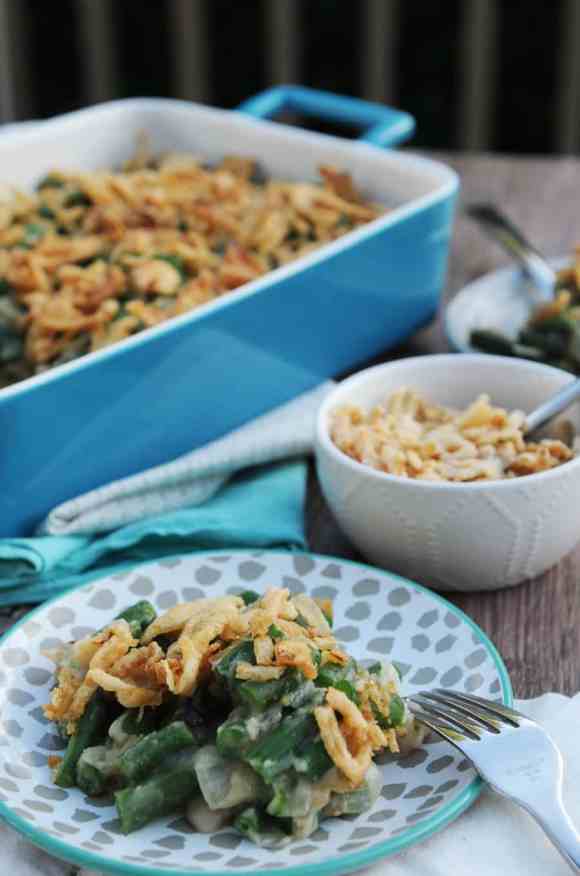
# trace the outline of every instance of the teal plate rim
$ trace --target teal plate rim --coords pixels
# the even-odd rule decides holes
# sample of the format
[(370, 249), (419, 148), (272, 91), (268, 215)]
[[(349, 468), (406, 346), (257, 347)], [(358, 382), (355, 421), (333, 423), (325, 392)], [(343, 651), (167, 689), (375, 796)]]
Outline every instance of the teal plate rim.
[[(392, 856), (434, 835), (453, 821), (475, 802), (483, 788), (483, 781), (477, 776), (457, 797), (420, 824), (411, 827), (403, 834), (365, 849), (320, 863), (300, 864), (286, 868), (260, 869), (264, 876), (324, 876), (338, 876), (361, 869), (378, 860)], [(0, 819), (36, 846), (59, 859), (91, 870), (128, 876), (186, 876), (188, 870), (144, 866), (103, 858), (98, 854), (78, 848), (62, 840), (43, 833), (24, 819), (12, 812), (4, 802), (0, 800)], [(305, 555), (383, 573), (430, 596), (466, 623), (478, 637), (492, 658), (500, 679), (503, 703), (508, 706), (513, 705), (513, 690), (507, 669), (496, 647), (479, 626), (465, 613), (439, 594), (412, 580), (366, 563), (307, 551), (290, 551), (273, 548), (224, 549), (174, 554), (175, 557), (196, 557), (255, 553)], [(45, 602), (25, 615), (0, 638), (1, 649), (19, 628), (50, 605), (65, 599), (69, 593), (97, 583), (101, 578), (89, 582), (84, 582)], [(206, 870), (204, 876), (231, 876), (231, 870)], [(134, 568), (155, 565), (156, 560), (145, 563), (136, 563)]]

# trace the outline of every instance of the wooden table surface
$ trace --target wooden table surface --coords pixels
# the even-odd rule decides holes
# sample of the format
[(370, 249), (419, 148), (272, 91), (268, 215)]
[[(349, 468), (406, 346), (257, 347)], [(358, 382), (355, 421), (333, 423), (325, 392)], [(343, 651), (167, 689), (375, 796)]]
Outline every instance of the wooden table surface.
[[(580, 238), (580, 160), (544, 158), (534, 159), (438, 154), (433, 156), (450, 164), (461, 175), (462, 187), (451, 250), (447, 286), (442, 305), (467, 282), (509, 261), (495, 244), (487, 240), (473, 224), (462, 216), (462, 204), (482, 199), (498, 204), (525, 230), (529, 238), (547, 255), (569, 254)], [(556, 567), (540, 577), (513, 588), (489, 593), (443, 594), (473, 618), (492, 639), (503, 656), (511, 676), (516, 697), (532, 697), (551, 690), (572, 694), (580, 689), (580, 546)], [(309, 543), (313, 551), (351, 559), (363, 559), (338, 529), (320, 493), (312, 467), (308, 484), (307, 519)], [(433, 326), (417, 335), (402, 347), (373, 361), (386, 361), (395, 357), (439, 352), (448, 350), (439, 319)]]

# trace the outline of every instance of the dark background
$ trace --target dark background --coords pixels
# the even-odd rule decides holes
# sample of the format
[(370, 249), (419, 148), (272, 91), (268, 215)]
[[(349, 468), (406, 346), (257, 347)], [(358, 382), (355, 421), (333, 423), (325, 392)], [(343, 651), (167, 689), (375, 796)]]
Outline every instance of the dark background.
[[(553, 127), (559, 40), (562, 22), (563, 0), (515, 0), (501, 3), (496, 60), (497, 89), (490, 149), (503, 152), (550, 153), (554, 147)], [(457, 104), (461, 81), (461, 56), (459, 46), (463, 0), (401, 0), (398, 17), (399, 25), (396, 58), (398, 105), (417, 117), (415, 146), (446, 149), (457, 148)], [(81, 62), (73, 0), (22, 0), (33, 100), (28, 113), (40, 118), (83, 106)], [(210, 79), (210, 103), (230, 109), (245, 98), (267, 86), (265, 51), (266, 42), (264, 4), (276, 0), (208, 0)], [(360, 96), (360, 6), (357, 0), (295, 0), (300, 15), (302, 84)], [(167, 4), (161, 0), (116, 0), (114, 10), (120, 78), (117, 97), (140, 96), (172, 96), (170, 31)]]

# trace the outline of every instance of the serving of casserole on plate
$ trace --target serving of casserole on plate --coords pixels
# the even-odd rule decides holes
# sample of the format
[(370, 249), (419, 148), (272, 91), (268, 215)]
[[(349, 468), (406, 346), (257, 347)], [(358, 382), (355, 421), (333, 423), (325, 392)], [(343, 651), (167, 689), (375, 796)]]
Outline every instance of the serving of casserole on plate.
[[(50, 853), (90, 869), (146, 876), (159, 873), (284, 871), (292, 876), (349, 872), (416, 843), (448, 824), (476, 799), (482, 784), (466, 760), (443, 740), (415, 737), (403, 697), (436, 685), (480, 694), (510, 705), (512, 692), (505, 667), (490, 641), (463, 613), (440, 597), (407, 580), (366, 566), (330, 557), (296, 553), (228, 550), (165, 559), (73, 590), (40, 607), (13, 628), (0, 646), (6, 693), (2, 713), (6, 744), (0, 748), (0, 815), (10, 825)], [(198, 711), (195, 697), (208, 695), (207, 683), (213, 684), (211, 696), (223, 696), (222, 708)], [(410, 737), (414, 751), (398, 754)], [(92, 704), (84, 723), (74, 719)], [(60, 686), (54, 688), (56, 658)], [(94, 720), (105, 711), (102, 727)]]

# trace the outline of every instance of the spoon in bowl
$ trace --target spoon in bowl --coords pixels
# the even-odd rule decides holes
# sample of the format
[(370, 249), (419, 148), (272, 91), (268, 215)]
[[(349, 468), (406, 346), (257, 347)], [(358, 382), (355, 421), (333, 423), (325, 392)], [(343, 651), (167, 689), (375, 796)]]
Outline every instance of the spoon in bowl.
[(524, 426), (524, 432), (528, 437), (537, 432), (570, 406), (575, 401), (580, 398), (580, 379), (577, 379), (567, 384), (555, 394), (536, 408), (531, 413), (527, 415)]

